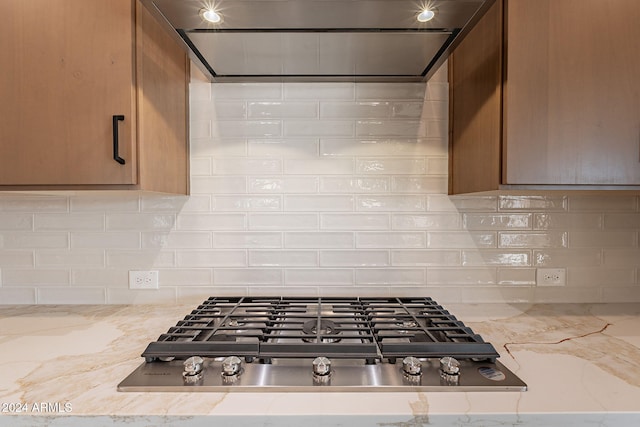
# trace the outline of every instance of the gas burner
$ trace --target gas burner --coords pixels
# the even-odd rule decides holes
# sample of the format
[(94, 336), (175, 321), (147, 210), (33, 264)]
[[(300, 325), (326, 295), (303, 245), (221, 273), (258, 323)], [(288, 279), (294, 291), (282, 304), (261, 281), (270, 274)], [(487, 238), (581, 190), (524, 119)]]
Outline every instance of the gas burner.
[(398, 321), (394, 324), (398, 327), (397, 332), (401, 334), (408, 334), (412, 333), (414, 329), (418, 328), (419, 326), (418, 322), (412, 319), (398, 319)]
[[(342, 334), (339, 329), (340, 325), (330, 320), (322, 319), (318, 320), (314, 319), (308, 321), (303, 324), (302, 330), (306, 337), (301, 338), (305, 342), (317, 342), (318, 335), (320, 338), (322, 343), (336, 343), (342, 339), (338, 337), (327, 337), (324, 335), (331, 335)], [(320, 323), (320, 331), (318, 331), (318, 323)]]
[(243, 320), (245, 319), (237, 319), (233, 318), (235, 319), (230, 319), (226, 325), (227, 326), (232, 327), (236, 327), (245, 326), (246, 324), (247, 323)]

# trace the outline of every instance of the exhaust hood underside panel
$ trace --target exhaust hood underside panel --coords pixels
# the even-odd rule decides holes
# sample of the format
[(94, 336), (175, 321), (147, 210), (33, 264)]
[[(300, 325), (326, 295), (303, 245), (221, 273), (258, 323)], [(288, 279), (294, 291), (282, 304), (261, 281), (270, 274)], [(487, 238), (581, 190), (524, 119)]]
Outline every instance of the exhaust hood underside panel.
[[(176, 36), (190, 51), (191, 58), (214, 81), (422, 81), (431, 76), (461, 39), (495, 0), (141, 0), (156, 16), (174, 29)], [(223, 19), (215, 24), (206, 22), (201, 14), (204, 7), (212, 7)], [(420, 22), (415, 18), (427, 5), (435, 12), (435, 17), (427, 22)]]
[(331, 33), (263, 33), (259, 32), (243, 33), (198, 33), (187, 33), (191, 41), (218, 77), (227, 76), (312, 76), (316, 75), (335, 76), (420, 76), (434, 57), (450, 37), (450, 33)]

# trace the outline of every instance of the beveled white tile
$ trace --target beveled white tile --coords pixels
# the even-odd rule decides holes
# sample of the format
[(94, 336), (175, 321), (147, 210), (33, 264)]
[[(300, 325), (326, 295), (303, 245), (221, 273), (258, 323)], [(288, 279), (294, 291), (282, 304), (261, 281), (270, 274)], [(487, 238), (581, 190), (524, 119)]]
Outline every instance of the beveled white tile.
[(253, 232), (245, 231), (217, 232), (217, 231), (213, 233), (213, 246), (216, 248), (281, 248), (283, 243), (282, 232), (271, 232), (261, 231)]
[(354, 99), (355, 87), (354, 83), (285, 83), (283, 86), (285, 99), (321, 99), (319, 100), (328, 99), (350, 100)]
[(319, 142), (317, 138), (274, 138), (270, 139), (248, 139), (248, 154), (251, 156), (271, 156), (292, 157), (305, 158), (318, 156)]
[(123, 268), (109, 268), (103, 269), (78, 267), (71, 270), (71, 282), (74, 287), (96, 286), (128, 288), (128, 270)]
[(282, 172), (282, 163), (280, 159), (270, 158), (216, 158), (214, 161), (214, 174), (227, 176), (232, 175), (246, 175), (277, 174)]
[(514, 210), (516, 211), (523, 210), (566, 211), (568, 207), (568, 198), (565, 196), (498, 196), (499, 210)]
[(193, 176), (191, 179), (191, 192), (194, 194), (239, 194), (246, 193), (246, 177), (226, 176), (215, 177), (211, 176), (203, 177)]
[(43, 230), (67, 230), (71, 229), (80, 230), (100, 230), (104, 229), (105, 218), (104, 214), (99, 213), (83, 214), (77, 214), (36, 214), (35, 217), (34, 229), (38, 231)]
[(33, 287), (0, 287), (0, 304), (4, 305), (21, 304), (37, 304), (36, 295), (37, 288)]
[(398, 174), (407, 175), (422, 174), (426, 173), (426, 164), (424, 158), (396, 158), (392, 157), (388, 158), (381, 157), (379, 158), (359, 158), (356, 162), (356, 172), (363, 174)]
[(464, 248), (493, 248), (497, 247), (497, 241), (496, 234), (492, 232), (482, 232), (432, 231), (427, 231), (427, 247), (432, 249), (445, 248), (443, 249)]
[(116, 288), (106, 288), (106, 299), (108, 304), (172, 304), (176, 302), (176, 288), (172, 287), (162, 288), (158, 289), (150, 290), (135, 290)]
[(432, 157), (426, 157), (426, 173), (429, 175), (443, 175), (443, 177), (446, 177), (448, 170), (448, 159), (445, 157)]
[(533, 287), (534, 295), (533, 300), (538, 303), (577, 303), (598, 302), (602, 301), (601, 293), (599, 289), (595, 288), (545, 287)]
[(497, 268), (497, 283), (501, 285), (531, 286), (536, 285), (536, 269), (532, 268)]
[[(215, 286), (211, 285), (207, 286), (204, 285), (200, 286), (180, 286), (176, 287), (176, 296), (178, 304), (183, 304), (196, 305), (212, 296), (231, 296), (235, 297), (240, 296), (245, 296), (249, 295), (248, 286)], [(281, 295), (281, 293), (276, 295)]]
[(247, 186), (250, 193), (315, 193), (318, 189), (318, 178), (314, 177), (290, 177), (249, 177)]
[(69, 238), (68, 233), (64, 232), (6, 232), (2, 234), (0, 241), (4, 249), (37, 249), (46, 248), (50, 249), (55, 248), (65, 249), (69, 247)]
[(392, 265), (397, 266), (455, 266), (461, 264), (461, 256), (459, 250), (393, 250), (391, 253)]
[(532, 265), (531, 254), (529, 251), (522, 251), (492, 250), (488, 249), (480, 250), (472, 250), (466, 249), (462, 251), (462, 266), (516, 266), (524, 267)]
[(320, 192), (327, 193), (388, 193), (390, 186), (388, 177), (340, 177), (322, 176), (320, 179)]
[(356, 285), (388, 285), (392, 286), (413, 285), (417, 285), (426, 283), (426, 277), (425, 270), (415, 268), (411, 269), (407, 268), (387, 268), (383, 269), (356, 269)]
[(70, 232), (71, 240), (71, 249), (85, 249), (89, 248), (96, 249), (104, 248), (125, 249), (133, 249), (141, 247), (140, 238), (140, 234), (137, 232), (79, 232)]
[(249, 215), (249, 230), (318, 230), (318, 214), (314, 213), (308, 213), (291, 214), (287, 213), (277, 214), (269, 214), (271, 213), (261, 214), (255, 213)]
[(202, 268), (223, 267), (236, 267), (247, 266), (247, 256), (246, 251), (242, 250), (181, 250), (176, 252), (176, 265), (183, 268), (190, 267)]
[(637, 199), (633, 196), (620, 196), (608, 195), (606, 196), (573, 196), (569, 197), (569, 209), (571, 212), (584, 211), (607, 212), (617, 211), (622, 212), (637, 211)]
[(366, 214), (362, 213), (354, 214), (340, 213), (338, 214), (324, 213), (320, 215), (321, 227), (322, 229), (361, 230), (386, 230), (390, 229), (389, 222), (389, 215), (383, 214)]
[(427, 114), (425, 107), (427, 103), (423, 102), (395, 102), (391, 104), (391, 117), (398, 118), (419, 119), (423, 117), (433, 117)]
[(2, 282), (3, 286), (43, 286), (47, 287), (51, 286), (70, 285), (70, 271), (64, 268), (56, 269), (20, 269), (2, 268)]
[(337, 137), (354, 136), (355, 128), (353, 121), (339, 120), (334, 120), (330, 121), (326, 120), (321, 121), (315, 120), (297, 120), (295, 121), (286, 121), (284, 125), (284, 135), (287, 137), (316, 137), (314, 136), (325, 137), (330, 136)]
[(380, 195), (376, 196), (356, 196), (356, 211), (375, 211), (398, 212), (421, 212), (426, 210), (426, 200), (424, 196), (412, 195), (402, 195), (398, 196), (392, 195)]
[(219, 213), (213, 214), (208, 213), (204, 214), (187, 214), (179, 215), (177, 219), (177, 230), (241, 230), (246, 228), (247, 218), (245, 213), (228, 213), (230, 214)]
[(432, 213), (422, 214), (407, 214), (395, 213), (392, 217), (392, 227), (395, 229), (429, 229), (446, 231), (444, 230), (460, 230), (461, 224), (460, 215), (454, 212), (453, 213), (431, 214)]
[(322, 248), (354, 248), (354, 237), (353, 233), (345, 232), (285, 232), (285, 248), (307, 248), (311, 249)]
[(493, 214), (489, 213), (485, 214), (471, 213), (466, 213), (462, 215), (462, 227), (467, 230), (495, 230), (518, 229), (522, 229), (526, 230), (531, 229), (531, 214)]
[(317, 102), (313, 101), (305, 102), (295, 102), (289, 101), (285, 102), (279, 101), (264, 101), (258, 102), (250, 101), (248, 104), (248, 117), (252, 119), (269, 118), (284, 118), (289, 119), (310, 118), (314, 118), (318, 117), (318, 107)]
[(288, 286), (249, 286), (248, 295), (253, 296), (258, 296), (285, 295), (293, 297), (318, 297), (318, 288), (314, 286), (300, 287), (291, 286), (287, 285)]
[(427, 176), (411, 177), (396, 176), (392, 178), (391, 191), (397, 193), (411, 193), (434, 194), (446, 194), (448, 190), (448, 180), (446, 176), (438, 177)]
[(105, 267), (105, 255), (104, 251), (82, 249), (84, 250), (64, 251), (56, 251), (44, 250), (36, 252), (36, 267), (66, 267), (70, 266), (77, 267)]
[(30, 267), (34, 267), (34, 259), (35, 261), (33, 250), (2, 250), (0, 253), (0, 268)]
[(479, 268), (427, 268), (427, 282), (429, 286), (434, 285), (485, 285), (497, 283), (497, 277), (496, 269), (491, 267)]
[(76, 287), (60, 287), (50, 288), (45, 287), (37, 289), (37, 298), (38, 304), (106, 304), (106, 297), (105, 288), (101, 287), (84, 287), (80, 288)]
[(106, 230), (131, 230), (135, 231), (152, 230), (163, 230), (167, 231), (174, 228), (176, 219), (176, 215), (172, 214), (164, 214), (160, 213), (156, 214), (115, 214), (107, 213), (106, 218)]
[[(171, 267), (175, 266), (175, 254), (172, 252), (164, 252), (155, 250), (106, 250), (107, 267), (112, 268), (141, 269), (152, 269), (164, 267)], [(78, 265), (77, 267), (85, 268), (88, 266)]]
[(325, 267), (381, 267), (390, 265), (389, 258), (389, 252), (384, 250), (322, 250), (320, 253), (320, 266)]
[(622, 287), (602, 288), (602, 302), (607, 303), (627, 303), (631, 301), (640, 301), (640, 286), (634, 286), (626, 287)]
[(604, 229), (631, 229), (640, 230), (640, 214), (636, 213), (622, 214), (609, 213), (604, 215)]
[(328, 174), (333, 175), (352, 174), (354, 171), (354, 163), (352, 159), (337, 159), (329, 158), (327, 159), (286, 159), (284, 166), (284, 173), (292, 175), (306, 175), (310, 174), (315, 175)]
[(567, 267), (596, 266), (602, 264), (602, 255), (600, 249), (595, 249), (588, 248), (586, 249), (573, 249), (569, 251), (565, 249), (552, 249), (534, 250), (533, 255), (534, 265), (538, 267)]
[(311, 267), (318, 266), (318, 255), (317, 251), (308, 250), (249, 250), (249, 266), (254, 267)]
[(181, 288), (188, 286), (204, 286), (213, 284), (213, 277), (212, 268), (181, 268), (177, 269), (163, 269), (158, 272), (162, 279), (163, 286), (177, 286)]
[(174, 249), (182, 248), (186, 249), (193, 248), (212, 248), (212, 237), (211, 232), (205, 231), (197, 232), (179, 231), (169, 233), (159, 232), (142, 232), (142, 248), (147, 249), (161, 248)]
[(256, 195), (246, 196), (239, 196), (214, 196), (212, 200), (214, 210), (222, 212), (272, 211), (280, 211), (282, 208), (282, 196), (260, 196)]
[(361, 156), (365, 157), (380, 156), (390, 156), (401, 157), (435, 155), (447, 155), (448, 143), (446, 139), (438, 138), (403, 138), (399, 136), (394, 137), (368, 138), (322, 138), (320, 141), (320, 155), (325, 156)]
[(234, 269), (232, 268), (219, 268), (214, 270), (214, 283), (224, 285), (241, 285), (245, 286), (250, 285), (283, 285), (283, 273), (281, 269), (251, 268)]
[(592, 267), (586, 266), (570, 268), (567, 274), (567, 286), (590, 287), (599, 287), (603, 288), (610, 287), (615, 287), (634, 286), (636, 282), (635, 266), (631, 264), (618, 268)]
[(431, 129), (432, 123), (415, 120), (357, 120), (355, 126), (355, 135), (359, 137), (370, 136), (379, 136), (417, 138), (433, 137), (438, 136), (442, 132)]
[(191, 177), (198, 176), (211, 176), (213, 170), (212, 161), (211, 157), (197, 158), (192, 157), (190, 161), (190, 173)]
[(353, 270), (349, 269), (316, 268), (314, 269), (285, 269), (285, 285), (289, 286), (322, 285), (350, 285), (354, 283), (354, 275)]
[(614, 248), (630, 248), (638, 246), (638, 237), (636, 232), (630, 231), (571, 231), (569, 234), (569, 244), (571, 248), (591, 247)]
[(624, 248), (626, 249), (604, 249), (603, 254), (603, 262), (606, 267), (638, 267), (640, 260), (640, 250), (638, 249)]
[(22, 212), (29, 213), (38, 212), (43, 213), (68, 212), (68, 197), (60, 196), (35, 196), (27, 195), (23, 196), (3, 195), (0, 204), (0, 212)]
[(550, 230), (554, 229), (575, 230), (596, 230), (602, 228), (603, 221), (602, 214), (596, 213), (592, 214), (588, 213), (583, 214), (579, 213), (535, 213), (533, 216), (533, 228), (536, 230)]
[(213, 139), (208, 135), (201, 137), (195, 137), (192, 133), (190, 140), (190, 150), (192, 158), (205, 157), (211, 158), (215, 156), (227, 157), (246, 156), (248, 150), (246, 138), (221, 138), (217, 136)]
[(356, 248), (426, 248), (426, 237), (424, 232), (356, 232)]
[(14, 214), (0, 214), (0, 231), (29, 231), (33, 229), (34, 219), (33, 214), (27, 213), (18, 213)]
[(309, 211), (322, 212), (327, 211), (331, 212), (350, 211), (354, 211), (354, 196), (330, 195), (284, 195), (284, 203), (285, 211)]
[[(211, 123), (211, 137), (218, 138), (253, 138), (276, 137), (283, 135), (282, 122), (277, 120), (228, 120), (226, 121), (216, 121)], [(202, 136), (207, 138), (207, 135)]]
[(194, 121), (213, 120), (238, 119), (243, 119), (247, 117), (247, 107), (245, 101), (226, 101), (216, 100), (214, 101), (208, 101), (192, 102), (190, 110), (190, 120)]
[(465, 287), (461, 293), (461, 302), (474, 304), (477, 303), (530, 303), (535, 300), (535, 296), (536, 288), (527, 286), (498, 286), (494, 287), (484, 286)]
[(497, 200), (496, 196), (456, 196), (434, 195), (428, 195), (428, 203), (429, 211), (445, 211), (449, 212), (454, 211), (465, 212), (474, 211), (493, 212), (497, 211)]
[(425, 99), (432, 100), (439, 100), (446, 101), (448, 98), (448, 93), (449, 87), (448, 83), (444, 82), (434, 81), (429, 81), (427, 84)]
[(547, 232), (543, 233), (535, 232), (524, 233), (508, 232), (498, 232), (498, 247), (503, 248), (543, 248), (547, 247), (552, 248), (566, 248), (568, 245), (567, 232)]
[(389, 103), (377, 101), (378, 102), (320, 102), (320, 117), (323, 118), (335, 119), (354, 118), (388, 118), (391, 114), (391, 107)]

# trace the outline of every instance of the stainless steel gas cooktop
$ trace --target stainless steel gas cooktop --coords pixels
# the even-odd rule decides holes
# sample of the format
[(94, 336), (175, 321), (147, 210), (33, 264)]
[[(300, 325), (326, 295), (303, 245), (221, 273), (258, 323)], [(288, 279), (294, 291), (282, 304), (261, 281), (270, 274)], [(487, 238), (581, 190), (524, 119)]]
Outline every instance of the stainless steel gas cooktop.
[(142, 354), (146, 361), (118, 385), (118, 391), (447, 391), (526, 391), (526, 384), (495, 359), (499, 356), (495, 348), (430, 298), (307, 298), (265, 297), (211, 297), (148, 346)]

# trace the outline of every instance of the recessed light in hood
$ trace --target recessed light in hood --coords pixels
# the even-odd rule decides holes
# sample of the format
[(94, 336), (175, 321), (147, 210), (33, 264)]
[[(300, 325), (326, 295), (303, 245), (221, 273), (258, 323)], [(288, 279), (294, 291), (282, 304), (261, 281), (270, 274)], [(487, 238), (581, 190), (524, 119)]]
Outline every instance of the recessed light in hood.
[[(463, 37), (495, 0), (432, 0), (421, 4), (415, 0), (216, 0), (215, 4), (204, 5), (202, 0), (142, 0), (155, 15), (173, 28), (177, 37), (190, 51), (191, 57), (214, 82), (241, 81), (423, 81), (429, 78)], [(204, 21), (203, 8), (215, 14), (212, 22)]]
[(222, 16), (212, 8), (206, 8), (201, 10), (201, 14), (204, 19), (208, 22), (215, 24), (220, 23), (222, 20)]

